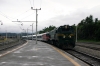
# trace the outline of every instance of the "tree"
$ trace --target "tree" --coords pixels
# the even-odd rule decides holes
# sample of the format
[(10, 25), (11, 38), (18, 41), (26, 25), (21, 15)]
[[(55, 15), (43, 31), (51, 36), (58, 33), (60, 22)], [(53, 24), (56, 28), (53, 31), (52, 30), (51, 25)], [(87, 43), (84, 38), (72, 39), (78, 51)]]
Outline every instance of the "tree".
[(93, 16), (91, 14), (88, 18), (88, 15), (85, 19), (81, 20), (81, 21), (78, 25), (78, 37), (81, 39), (86, 39), (91, 40), (92, 39), (93, 40), (95, 36), (95, 31), (96, 33), (95, 28), (96, 30), (95, 26), (97, 26), (94, 24), (98, 22), (98, 19), (96, 18), (94, 23), (93, 21)]
[(51, 25), (48, 27), (46, 27), (38, 32), (41, 34), (42, 33), (48, 32), (54, 29), (55, 27), (56, 29), (56, 27), (52, 25), (51, 27)]

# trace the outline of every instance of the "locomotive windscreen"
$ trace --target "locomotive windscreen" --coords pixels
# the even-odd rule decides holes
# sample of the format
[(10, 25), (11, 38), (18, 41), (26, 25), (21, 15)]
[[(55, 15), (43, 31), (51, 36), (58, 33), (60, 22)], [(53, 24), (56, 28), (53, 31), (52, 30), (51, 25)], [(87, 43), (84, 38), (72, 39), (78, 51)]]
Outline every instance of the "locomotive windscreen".
[(73, 27), (72, 26), (64, 25), (66, 26), (61, 26), (59, 27), (57, 32), (72, 32), (73, 31)]

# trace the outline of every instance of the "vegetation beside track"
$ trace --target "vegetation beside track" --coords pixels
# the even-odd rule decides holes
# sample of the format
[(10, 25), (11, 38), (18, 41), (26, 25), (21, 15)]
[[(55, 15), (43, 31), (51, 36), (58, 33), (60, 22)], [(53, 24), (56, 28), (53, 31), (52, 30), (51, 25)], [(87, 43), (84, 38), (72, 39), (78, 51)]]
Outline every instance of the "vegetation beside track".
[(6, 38), (8, 39), (5, 38), (4, 40), (0, 40), (0, 43), (5, 42), (12, 42), (18, 40), (16, 39)]
[(100, 41), (90, 40), (78, 40), (77, 43), (89, 43), (100, 44)]
[(97, 19), (99, 18), (93, 18), (93, 16), (92, 15), (88, 16), (84, 19), (80, 21), (81, 22), (77, 24), (79, 25), (75, 26), (77, 29), (77, 36), (78, 40), (91, 40), (100, 41), (100, 20)]
[(0, 42), (4, 42), (9, 40), (10, 39), (5, 39), (1, 40), (0, 38)]

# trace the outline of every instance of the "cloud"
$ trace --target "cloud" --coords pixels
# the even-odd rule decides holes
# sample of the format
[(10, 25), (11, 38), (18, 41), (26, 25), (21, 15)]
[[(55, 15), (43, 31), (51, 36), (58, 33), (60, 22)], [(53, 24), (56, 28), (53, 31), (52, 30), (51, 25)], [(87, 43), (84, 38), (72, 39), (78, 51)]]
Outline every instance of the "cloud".
[(93, 15), (94, 18), (96, 18), (100, 19), (100, 14), (99, 16), (100, 11), (99, 7), (100, 8), (99, 4), (98, 6), (96, 6), (90, 9), (78, 9), (74, 12), (68, 15), (69, 14), (65, 15), (61, 15), (57, 16), (45, 21), (45, 25), (49, 25), (47, 26), (51, 25), (58, 26), (66, 24), (73, 25), (74, 24), (78, 24), (81, 20), (86, 18), (88, 16)]
[[(70, 25), (77, 24), (83, 19), (90, 15), (93, 15), (94, 18), (99, 18), (100, 20), (100, 14), (99, 16), (100, 10), (100, 4), (99, 6), (100, 0), (95, 0), (97, 1), (93, 0), (47, 0), (49, 1), (45, 0), (34, 0), (34, 4), (35, 8), (40, 8), (41, 6), (41, 10), (38, 11), (38, 30), (40, 30), (51, 25), (57, 26), (57, 27), (61, 25), (68, 24)], [(33, 0), (0, 0), (0, 18), (4, 24), (2, 27), (0, 24), (0, 28), (3, 28), (1, 29), (0, 29), (1, 31), (5, 31), (5, 28), (3, 27), (7, 27), (10, 26), (8, 30), (7, 28), (8, 31), (17, 32), (21, 32), (19, 26), (14, 24), (12, 21), (16, 21), (17, 19), (23, 21), (35, 21), (36, 19), (36, 12), (35, 10), (31, 10), (31, 6), (33, 6)], [(28, 29), (26, 28), (32, 29), (32, 27), (29, 27), (29, 26), (33, 23), (27, 23), (23, 22), (23, 26), (21, 27), (24, 29)], [(34, 23), (34, 32), (36, 29), (36, 23)], [(42, 2), (42, 6), (41, 4)], [(30, 11), (27, 11), (28, 10)]]
[(79, 12), (74, 12), (73, 14), (67, 15), (60, 15), (56, 17), (52, 18), (46, 22), (49, 22), (46, 24), (51, 25), (58, 26), (62, 25), (67, 24), (71, 25), (79, 23), (80, 21), (81, 20), (87, 16), (86, 14), (85, 16), (85, 12), (77, 11)]

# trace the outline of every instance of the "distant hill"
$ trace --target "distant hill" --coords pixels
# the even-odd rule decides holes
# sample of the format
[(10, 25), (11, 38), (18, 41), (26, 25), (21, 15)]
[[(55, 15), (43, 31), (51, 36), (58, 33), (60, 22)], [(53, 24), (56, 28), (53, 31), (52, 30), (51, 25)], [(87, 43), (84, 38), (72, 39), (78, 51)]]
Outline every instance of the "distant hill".
[[(10, 36), (18, 36), (18, 35), (22, 36), (26, 36), (27, 34), (28, 33), (7, 33), (8, 38)], [(0, 36), (6, 36), (6, 33), (0, 33)], [(30, 33), (27, 35), (31, 35), (31, 33)]]

